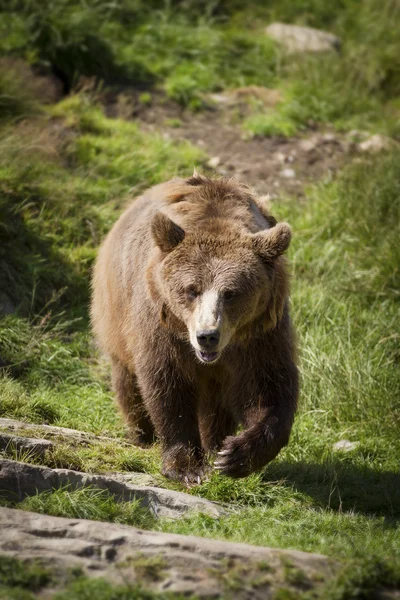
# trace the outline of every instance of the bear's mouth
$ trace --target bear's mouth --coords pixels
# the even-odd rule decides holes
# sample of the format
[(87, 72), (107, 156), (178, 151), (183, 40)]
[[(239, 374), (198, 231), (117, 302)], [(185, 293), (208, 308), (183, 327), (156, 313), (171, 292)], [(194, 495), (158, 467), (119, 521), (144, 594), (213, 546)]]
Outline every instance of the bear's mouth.
[(206, 363), (211, 363), (215, 361), (216, 361), (219, 356), (219, 352), (210, 352), (198, 350), (196, 350), (197, 357), (203, 362)]

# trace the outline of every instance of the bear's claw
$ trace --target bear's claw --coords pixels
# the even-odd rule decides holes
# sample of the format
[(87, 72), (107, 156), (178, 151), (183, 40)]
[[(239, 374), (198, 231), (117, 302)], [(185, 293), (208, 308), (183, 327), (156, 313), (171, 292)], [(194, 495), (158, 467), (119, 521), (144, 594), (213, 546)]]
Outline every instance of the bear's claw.
[(249, 450), (245, 445), (244, 440), (239, 437), (230, 437), (226, 439), (223, 445), (224, 449), (217, 453), (218, 457), (213, 466), (215, 471), (216, 471), (220, 474), (236, 478), (240, 478), (249, 475), (252, 469), (249, 458), (250, 455)]
[(195, 485), (200, 485), (210, 469), (211, 468), (203, 464), (196, 467), (192, 464), (191, 468), (186, 469), (180, 468), (163, 468), (162, 473), (165, 477), (182, 482), (185, 486), (189, 488)]

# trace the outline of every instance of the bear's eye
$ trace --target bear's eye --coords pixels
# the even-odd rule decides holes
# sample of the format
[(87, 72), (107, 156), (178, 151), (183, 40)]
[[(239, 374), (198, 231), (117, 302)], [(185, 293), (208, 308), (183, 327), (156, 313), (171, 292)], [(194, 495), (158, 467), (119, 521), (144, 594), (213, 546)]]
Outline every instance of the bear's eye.
[(186, 296), (189, 300), (193, 300), (197, 298), (200, 294), (200, 293), (196, 287), (190, 286), (185, 291)]
[(236, 296), (237, 295), (235, 291), (233, 290), (226, 290), (223, 295), (224, 296), (224, 300), (228, 302), (232, 301)]

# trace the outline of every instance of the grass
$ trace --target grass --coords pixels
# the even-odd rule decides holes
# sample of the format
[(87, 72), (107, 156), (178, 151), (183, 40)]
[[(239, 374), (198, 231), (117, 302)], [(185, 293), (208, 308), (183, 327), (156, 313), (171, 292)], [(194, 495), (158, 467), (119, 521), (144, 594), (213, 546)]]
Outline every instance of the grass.
[(39, 111), (39, 105), (33, 94), (33, 90), (26, 87), (26, 80), (21, 79), (17, 69), (13, 68), (12, 62), (1, 65), (0, 72), (0, 123), (11, 119), (18, 120), (27, 116), (36, 115)]
[[(51, 68), (62, 80), (68, 91), (83, 76), (105, 81), (109, 84), (134, 84), (149, 89), (156, 87), (163, 89), (169, 98), (197, 110), (208, 105), (207, 94), (228, 88), (252, 85), (279, 87), (285, 94), (285, 101), (274, 111), (255, 111), (244, 128), (254, 135), (290, 135), (316, 122), (329, 122), (341, 129), (363, 128), (399, 133), (400, 62), (397, 41), (400, 22), (400, 10), (395, 0), (388, 1), (383, 9), (379, 0), (367, 0), (360, 5), (353, 1), (322, 4), (321, 0), (290, 2), (250, 2), (245, 9), (238, 2), (163, 2), (156, 0), (149, 2), (126, 0), (110, 4), (104, 0), (83, 3), (79, 0), (41, 3), (13, 1), (1, 4), (2, 23), (1, 50)], [(343, 39), (341, 54), (291, 56), (265, 35), (265, 25), (275, 19), (329, 29)]]
[(3, 591), (1, 587), (15, 587), (33, 591), (38, 590), (50, 582), (51, 578), (49, 572), (38, 563), (33, 562), (31, 563), (25, 564), (11, 557), (1, 555), (0, 558), (0, 593)]
[(45, 492), (25, 499), (15, 507), (25, 510), (55, 516), (113, 522), (149, 529), (154, 525), (154, 519), (150, 513), (141, 506), (140, 501), (124, 502), (118, 502), (105, 490), (88, 487), (75, 490), (63, 488), (49, 492)]

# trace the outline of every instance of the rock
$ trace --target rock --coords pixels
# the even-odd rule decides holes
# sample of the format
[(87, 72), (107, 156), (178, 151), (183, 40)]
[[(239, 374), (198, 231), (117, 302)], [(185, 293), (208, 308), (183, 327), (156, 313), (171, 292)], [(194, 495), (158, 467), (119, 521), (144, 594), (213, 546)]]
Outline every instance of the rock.
[(339, 50), (341, 46), (341, 41), (337, 36), (325, 31), (308, 27), (278, 23), (272, 23), (266, 28), (265, 32), (272, 38), (284, 46), (288, 52), (292, 53), (307, 52), (322, 52), (335, 50)]
[(360, 442), (356, 441), (357, 442), (352, 442), (344, 439), (339, 441), (333, 445), (333, 450), (336, 451), (349, 452), (356, 449), (360, 444)]
[(20, 453), (25, 452), (29, 454), (29, 456), (37, 456), (41, 457), (44, 456), (45, 452), (53, 448), (52, 442), (39, 438), (27, 438), (0, 432), (0, 449), (8, 451), (15, 450)]
[(322, 135), (322, 143), (326, 144), (330, 144), (335, 143), (333, 144), (339, 143), (337, 139), (337, 136), (333, 133), (326, 133)]
[(284, 153), (280, 152), (275, 152), (273, 156), (274, 160), (282, 164), (284, 164), (286, 160), (286, 156)]
[[(333, 561), (320, 555), (294, 551), (288, 551), (188, 536), (141, 530), (124, 525), (96, 521), (62, 518), (5, 508), (0, 508), (0, 553), (16, 557), (21, 560), (38, 560), (51, 569), (58, 571), (59, 575), (55, 580), (62, 581), (62, 573), (79, 566), (88, 577), (101, 577), (114, 584), (132, 584), (140, 582), (145, 589), (155, 591), (167, 591), (173, 594), (194, 595), (199, 598), (214, 598), (231, 597), (237, 599), (269, 600), (276, 597), (277, 589), (288, 586), (284, 565), (289, 565), (301, 575), (299, 584), (290, 583), (292, 598), (306, 582), (310, 588), (322, 586), (324, 579), (332, 576), (337, 568)], [(233, 595), (229, 591), (233, 580), (235, 584)]]
[(393, 143), (391, 139), (385, 136), (379, 135), (381, 134), (377, 134), (370, 137), (358, 145), (358, 149), (362, 152), (377, 153), (386, 150), (390, 149)]
[(215, 104), (220, 105), (226, 105), (231, 103), (231, 99), (227, 94), (217, 93), (219, 94), (215, 93), (214, 94), (210, 94), (209, 97)]
[(219, 156), (215, 156), (211, 158), (210, 158), (206, 165), (213, 169), (216, 169), (219, 165), (221, 161), (221, 160)]
[(137, 472), (116, 472), (107, 474), (107, 475), (116, 480), (124, 483), (137, 485), (142, 486), (147, 486), (166, 487), (161, 483), (160, 485), (161, 476), (154, 476), (149, 474)]
[(281, 176), (287, 179), (290, 179), (295, 178), (296, 174), (294, 170), (295, 169), (288, 168), (284, 168), (280, 173)]
[(299, 142), (299, 146), (301, 150), (308, 153), (314, 151), (318, 146), (318, 139), (314, 138), (304, 139)]
[(0, 458), (0, 494), (8, 500), (17, 501), (22, 501), (24, 497), (69, 485), (73, 489), (91, 486), (106, 490), (118, 500), (125, 501), (140, 500), (143, 507), (148, 508), (154, 516), (175, 519), (185, 514), (197, 512), (205, 513), (213, 517), (217, 517), (226, 513), (225, 509), (216, 503), (181, 492), (143, 485), (138, 485), (107, 476), (79, 472), (66, 469), (53, 469)]
[(119, 444), (128, 446), (132, 446), (132, 444), (124, 440), (105, 436), (98, 436), (92, 433), (61, 427), (53, 426), (42, 424), (39, 425), (5, 418), (0, 418), (0, 430), (4, 432), (11, 433), (17, 432), (20, 433), (29, 432), (29, 435), (43, 435), (70, 440), (75, 443), (82, 443), (99, 442), (107, 441), (114, 442), (118, 441)]

